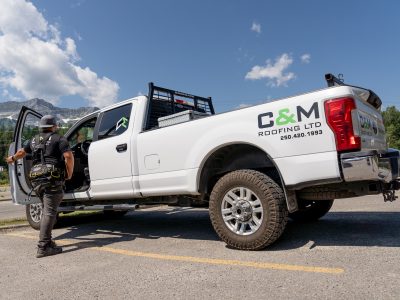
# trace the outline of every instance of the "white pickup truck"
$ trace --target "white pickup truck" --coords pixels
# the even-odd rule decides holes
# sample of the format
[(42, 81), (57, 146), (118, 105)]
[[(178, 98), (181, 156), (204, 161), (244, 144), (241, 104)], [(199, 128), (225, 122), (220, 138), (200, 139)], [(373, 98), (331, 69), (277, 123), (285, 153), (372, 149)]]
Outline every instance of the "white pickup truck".
[[(387, 149), (384, 126), (380, 112), (381, 101), (376, 94), (369, 90), (344, 84), (331, 74), (326, 74), (328, 88), (216, 115), (210, 98), (200, 97), (155, 86), (150, 82), (149, 95), (136, 97), (102, 109), (79, 120), (66, 134), (75, 156), (74, 178), (67, 182), (65, 198), (59, 210), (64, 212), (85, 209), (102, 209), (106, 212), (123, 214), (129, 209), (148, 204), (166, 204), (186, 206), (208, 206), (212, 224), (221, 239), (234, 248), (252, 250), (264, 248), (278, 239), (284, 231), (288, 217), (297, 220), (316, 220), (328, 212), (335, 199), (382, 193), (386, 202), (395, 200), (394, 190), (399, 189), (399, 151)], [(33, 228), (38, 228), (41, 216), (41, 203), (35, 195), (30, 196), (31, 187), (26, 177), (33, 161), (27, 156), (10, 168), (13, 202), (27, 205), (27, 217)], [(24, 106), (20, 113), (10, 151), (11, 155), (36, 133), (35, 126), (42, 115)]]

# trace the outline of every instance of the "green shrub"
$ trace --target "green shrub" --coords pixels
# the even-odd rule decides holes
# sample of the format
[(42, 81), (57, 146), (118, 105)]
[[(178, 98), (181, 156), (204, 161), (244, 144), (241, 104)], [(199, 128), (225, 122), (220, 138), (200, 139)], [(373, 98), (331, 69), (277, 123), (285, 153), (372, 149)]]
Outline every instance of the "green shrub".
[(9, 183), (8, 170), (6, 169), (2, 172), (0, 172), (0, 185), (8, 185)]

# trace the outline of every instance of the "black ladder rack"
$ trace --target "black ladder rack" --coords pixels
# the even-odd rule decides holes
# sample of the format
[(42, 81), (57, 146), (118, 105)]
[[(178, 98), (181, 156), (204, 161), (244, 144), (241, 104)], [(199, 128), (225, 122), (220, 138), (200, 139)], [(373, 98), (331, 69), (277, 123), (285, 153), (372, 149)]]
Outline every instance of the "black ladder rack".
[(178, 91), (157, 86), (156, 86), (151, 81), (149, 84), (149, 97), (146, 123), (145, 130), (158, 128), (158, 118), (163, 117), (187, 110), (191, 110), (211, 115), (215, 115), (211, 97), (202, 97)]

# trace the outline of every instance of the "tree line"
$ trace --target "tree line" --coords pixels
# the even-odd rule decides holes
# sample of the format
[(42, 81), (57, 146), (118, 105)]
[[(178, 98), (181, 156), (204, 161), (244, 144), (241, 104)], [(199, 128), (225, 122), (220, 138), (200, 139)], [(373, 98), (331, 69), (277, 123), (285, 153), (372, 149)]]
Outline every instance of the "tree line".
[(3, 172), (0, 172), (0, 185), (9, 183), (8, 182), (8, 174), (7, 165), (4, 160), (8, 155), (8, 149), (13, 137), (13, 128), (4, 125), (0, 127), (0, 170), (3, 169)]
[[(382, 113), (384, 121), (386, 132), (386, 136), (388, 147), (398, 149), (400, 149), (400, 111), (394, 106), (390, 106), (385, 109)], [(12, 141), (13, 136), (14, 128), (4, 125), (0, 127), (0, 170), (2, 166), (4, 171), (0, 173), (0, 184), (4, 184), (8, 183), (8, 176), (7, 165), (4, 161), (4, 159), (8, 154), (9, 145)], [(23, 136), (27, 137), (31, 137), (37, 133), (37, 128), (32, 127), (28, 127), (24, 129)], [(59, 132), (60, 134), (64, 134), (68, 128), (62, 128)]]
[(398, 149), (400, 150), (400, 111), (394, 106), (390, 106), (382, 113), (384, 121), (386, 133), (386, 137), (388, 145), (388, 147)]

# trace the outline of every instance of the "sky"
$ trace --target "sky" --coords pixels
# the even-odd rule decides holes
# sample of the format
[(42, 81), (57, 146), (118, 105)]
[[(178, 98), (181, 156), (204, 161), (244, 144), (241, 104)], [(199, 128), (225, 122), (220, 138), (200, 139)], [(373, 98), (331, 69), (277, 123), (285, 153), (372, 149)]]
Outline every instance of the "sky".
[(393, 105), (400, 107), (400, 1), (347, 0), (327, 1), (310, 0), (296, 1), (209, 0), (195, 1), (171, 0), (121, 0), (117, 1), (103, 0), (0, 0), (0, 102), (24, 100), (39, 97), (61, 107), (104, 106), (129, 98), (148, 93), (148, 81), (157, 85), (202, 96), (212, 96), (216, 111), (221, 112), (325, 88), (324, 73), (343, 74), (345, 82), (370, 89), (379, 95), (385, 107)]

